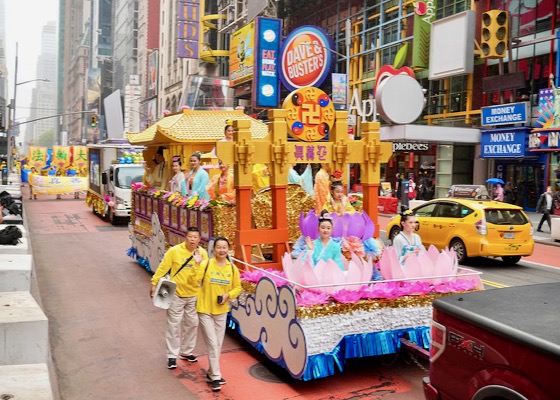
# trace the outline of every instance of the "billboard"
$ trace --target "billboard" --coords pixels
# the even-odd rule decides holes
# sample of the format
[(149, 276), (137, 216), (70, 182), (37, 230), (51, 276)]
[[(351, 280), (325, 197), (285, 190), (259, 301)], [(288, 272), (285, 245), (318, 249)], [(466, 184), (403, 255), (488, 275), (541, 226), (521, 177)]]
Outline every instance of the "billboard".
[(151, 98), (156, 96), (158, 88), (157, 89), (158, 66), (158, 50), (153, 50), (148, 56), (148, 65), (147, 88), (147, 98)]
[(319, 87), (329, 75), (332, 69), (334, 45), (330, 36), (322, 29), (316, 26), (309, 26), (300, 27), (291, 32), (286, 38), (283, 43), (281, 51), (281, 72), (280, 77), (285, 87), (292, 91), (307, 86)]
[(255, 38), (256, 39), (255, 48), (256, 57), (254, 74), (253, 95), (253, 104), (254, 108), (272, 108), (277, 107), (280, 101), (279, 57), (282, 25), (282, 20), (273, 18), (268, 18), (258, 17), (256, 21)]
[(230, 44), (230, 77), (230, 86), (236, 86), (252, 79), (254, 66), (254, 58), (253, 54), (254, 50), (255, 23), (254, 21), (240, 29), (231, 35)]
[(178, 0), (177, 5), (177, 58), (185, 58), (198, 59), (200, 53), (201, 31), (200, 29), (201, 25), (201, 14), (204, 9), (204, 1), (196, 0), (191, 1), (187, 0)]

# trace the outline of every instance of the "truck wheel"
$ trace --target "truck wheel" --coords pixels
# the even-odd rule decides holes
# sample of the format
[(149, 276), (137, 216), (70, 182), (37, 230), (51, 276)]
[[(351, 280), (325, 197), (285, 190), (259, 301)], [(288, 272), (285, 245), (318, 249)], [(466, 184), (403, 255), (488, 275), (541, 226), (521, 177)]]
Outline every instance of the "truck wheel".
[(467, 253), (465, 245), (461, 239), (453, 239), (450, 243), (450, 248), (452, 248), (455, 252), (457, 256), (458, 262), (459, 264), (463, 264), (466, 261), (467, 257)]
[(399, 234), (401, 230), (397, 227), (393, 227), (390, 232), (389, 234), (389, 238), (388, 239), (393, 243), (394, 238)]
[(503, 262), (507, 265), (514, 265), (520, 261), (521, 257), (522, 256), (503, 256), (502, 258)]
[(109, 221), (112, 225), (116, 225), (117, 221), (117, 219), (114, 214), (111, 208), (109, 207), (107, 215), (108, 222)]

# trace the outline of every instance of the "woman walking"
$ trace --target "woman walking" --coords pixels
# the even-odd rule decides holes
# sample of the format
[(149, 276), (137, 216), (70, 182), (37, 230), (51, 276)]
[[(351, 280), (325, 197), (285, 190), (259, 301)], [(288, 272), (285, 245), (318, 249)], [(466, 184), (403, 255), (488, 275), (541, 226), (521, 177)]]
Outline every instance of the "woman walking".
[(228, 259), (229, 244), (228, 240), (222, 236), (214, 240), (214, 256), (208, 260), (201, 262), (200, 266), (196, 268), (195, 280), (200, 283), (201, 289), (197, 303), (197, 311), (199, 318), (199, 323), (202, 328), (201, 332), (207, 347), (209, 367), (207, 371), (206, 380), (210, 384), (212, 391), (219, 391), (226, 382), (221, 373), (219, 361), (223, 342), (225, 334), (227, 314), (229, 310), (229, 301), (238, 297), (241, 292), (241, 287), (239, 269)]

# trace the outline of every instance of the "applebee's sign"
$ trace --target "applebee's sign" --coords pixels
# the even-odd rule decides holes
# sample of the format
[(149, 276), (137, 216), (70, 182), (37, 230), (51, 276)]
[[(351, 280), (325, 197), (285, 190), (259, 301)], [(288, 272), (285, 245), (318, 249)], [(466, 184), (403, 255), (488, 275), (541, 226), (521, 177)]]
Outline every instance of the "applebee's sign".
[(387, 122), (394, 124), (407, 124), (416, 120), (420, 115), (425, 105), (424, 91), (414, 77), (414, 72), (407, 67), (396, 69), (390, 66), (383, 66), (380, 70), (377, 79), (377, 85), (375, 91), (375, 99), (371, 98), (365, 100), (361, 100), (360, 92), (356, 89), (354, 89), (348, 112), (351, 114), (355, 111), (365, 121), (371, 117), (373, 121), (377, 121), (377, 112)]
[(291, 32), (283, 43), (281, 51), (281, 64), (280, 77), (285, 87), (292, 91), (308, 86), (319, 87), (329, 75), (331, 71), (333, 60), (332, 52), (334, 47), (332, 40), (327, 33), (320, 28), (315, 26), (303, 26)]

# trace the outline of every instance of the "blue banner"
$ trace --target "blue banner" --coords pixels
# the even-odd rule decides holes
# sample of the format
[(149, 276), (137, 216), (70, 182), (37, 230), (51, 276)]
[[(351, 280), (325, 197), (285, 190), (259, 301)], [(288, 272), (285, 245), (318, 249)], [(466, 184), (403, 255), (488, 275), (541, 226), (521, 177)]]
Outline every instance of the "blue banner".
[(282, 23), (280, 19), (258, 17), (256, 22), (255, 47), (255, 66), (253, 74), (254, 78), (253, 90), (254, 108), (273, 108), (278, 107), (280, 100), (279, 59)]
[(506, 128), (481, 131), (481, 158), (514, 158), (525, 157), (528, 150), (527, 136), (531, 128), (521, 127), (523, 128)]
[(512, 103), (481, 108), (481, 117), (482, 115), (481, 125), (485, 126), (490, 125), (500, 125), (524, 123), (527, 123), (527, 102), (522, 102), (520, 103)]

